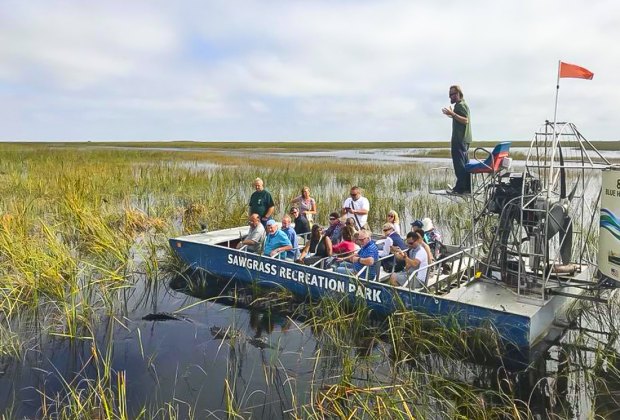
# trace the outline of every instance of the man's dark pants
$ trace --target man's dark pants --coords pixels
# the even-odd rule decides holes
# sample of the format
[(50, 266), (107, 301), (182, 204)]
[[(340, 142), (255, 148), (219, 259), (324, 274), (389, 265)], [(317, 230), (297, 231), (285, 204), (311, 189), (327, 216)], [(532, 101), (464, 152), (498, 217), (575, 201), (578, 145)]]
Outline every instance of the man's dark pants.
[(471, 175), (466, 171), (465, 166), (468, 162), (469, 158), (467, 153), (469, 148), (469, 144), (461, 141), (462, 142), (452, 142), (451, 147), (451, 152), (455, 174), (457, 179), (457, 181), (453, 189), (456, 192), (471, 192)]

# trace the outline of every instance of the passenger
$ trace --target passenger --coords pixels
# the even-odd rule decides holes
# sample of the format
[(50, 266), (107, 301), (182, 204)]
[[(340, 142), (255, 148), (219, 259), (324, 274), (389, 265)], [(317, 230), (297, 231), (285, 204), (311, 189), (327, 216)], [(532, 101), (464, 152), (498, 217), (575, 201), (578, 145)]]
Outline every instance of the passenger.
[(394, 225), (394, 231), (399, 235), (401, 234), (400, 223), (399, 217), (397, 212), (394, 210), (390, 210), (387, 214), (386, 219), (386, 223), (390, 223)]
[(335, 271), (342, 274), (357, 274), (365, 267), (367, 267), (363, 276), (368, 279), (374, 280), (376, 276), (376, 272), (375, 263), (378, 259), (378, 249), (375, 243), (371, 238), (369, 233), (365, 230), (361, 230), (358, 235), (358, 242), (360, 246), (360, 250), (351, 256), (340, 259), (342, 261), (340, 265), (334, 269)]
[(333, 251), (332, 244), (329, 236), (323, 234), (323, 229), (319, 224), (314, 224), (312, 228), (310, 239), (306, 244), (298, 261), (304, 264), (309, 265), (314, 264), (324, 258), (331, 256)]
[(424, 232), (424, 240), (429, 246), (431, 250), (434, 259), (438, 258), (441, 252), (442, 243), (442, 239), (441, 235), (438, 230), (434, 226), (432, 220), (429, 218), (423, 218), (422, 221), (422, 228)]
[(340, 215), (336, 212), (332, 212), (329, 216), (329, 226), (325, 232), (325, 235), (329, 236), (331, 240), (332, 244), (338, 244), (342, 239), (342, 229), (344, 228), (344, 224), (339, 219)]
[(359, 240), (359, 231), (355, 231), (353, 235), (353, 241), (355, 245), (355, 251), (359, 251), (360, 247), (358, 244)]
[(418, 234), (419, 236), (423, 238), (422, 245), (422, 246), (425, 250), (427, 253), (427, 258), (429, 262), (429, 264), (432, 264), (435, 260), (432, 249), (430, 247), (426, 242), (424, 232), (422, 228), (414, 227), (413, 226), (412, 231)]
[(256, 191), (251, 195), (249, 203), (249, 214), (255, 213), (259, 215), (262, 224), (265, 228), (267, 221), (271, 219), (275, 209), (274, 202), (270, 193), (264, 189), (264, 184), (262, 178), (256, 178), (253, 183)]
[(266, 222), (266, 229), (267, 233), (264, 245), (263, 255), (283, 259), (287, 256), (285, 251), (290, 251), (293, 247), (286, 233), (278, 229), (277, 223), (272, 218)]
[(310, 196), (310, 191), (308, 187), (304, 186), (301, 191), (301, 195), (294, 198), (291, 202), (295, 204), (300, 209), (300, 213), (305, 216), (310, 223), (313, 223), (314, 215), (317, 214), (317, 208), (315, 200)]
[(290, 210), (290, 215), (293, 217), (295, 225), (295, 232), (299, 235), (304, 235), (310, 232), (310, 224), (307, 218), (300, 211), (298, 207), (292, 207)]
[(294, 229), (291, 225), (291, 218), (289, 215), (285, 215), (282, 220), (281, 226), (281, 230), (286, 234), (290, 241), (292, 245), (292, 250), (287, 252), (286, 257), (294, 260), (299, 257), (299, 245), (296, 231)]
[(354, 218), (352, 217), (350, 217), (345, 220), (345, 226), (347, 226), (353, 229), (354, 233), (359, 231), (360, 229), (357, 228), (356, 222)]
[(237, 245), (237, 250), (245, 246), (248, 252), (258, 253), (263, 242), (265, 237), (265, 229), (260, 222), (259, 216), (255, 212), (249, 216), (248, 223), (250, 227), (248, 233)]
[(350, 190), (350, 196), (343, 202), (343, 206), (341, 210), (341, 215), (354, 218), (357, 229), (365, 228), (367, 225), (368, 214), (370, 209), (370, 204), (367, 198), (363, 197), (360, 188), (354, 185)]
[(417, 227), (418, 228), (422, 228), (423, 226), (423, 222), (420, 220), (413, 220), (415, 221), (411, 222), (411, 231), (413, 231), (413, 228)]
[(357, 234), (351, 226), (346, 226), (342, 231), (342, 241), (336, 245), (333, 246), (333, 253), (338, 255), (342, 257), (351, 255), (352, 253), (356, 251), (356, 246), (353, 240), (354, 234)]
[(396, 255), (396, 259), (401, 259), (405, 261), (405, 270), (395, 273), (390, 276), (389, 283), (394, 286), (400, 286), (404, 285), (408, 278), (412, 275), (415, 270), (420, 269), (413, 280), (414, 282), (411, 288), (418, 288), (426, 284), (426, 274), (427, 270), (424, 268), (428, 266), (427, 254), (422, 245), (424, 242), (422, 237), (417, 232), (409, 232), (407, 235), (407, 241), (408, 251), (402, 251)]
[[(393, 223), (385, 223), (382, 229), (384, 237), (383, 248), (379, 252), (379, 257), (382, 258), (392, 254), (395, 254), (407, 249), (407, 246), (403, 240), (395, 231)], [(393, 271), (402, 271), (404, 268), (404, 260), (399, 264), (397, 260), (395, 263), (394, 259), (387, 259), (382, 261), (382, 265), (385, 270), (390, 272)]]

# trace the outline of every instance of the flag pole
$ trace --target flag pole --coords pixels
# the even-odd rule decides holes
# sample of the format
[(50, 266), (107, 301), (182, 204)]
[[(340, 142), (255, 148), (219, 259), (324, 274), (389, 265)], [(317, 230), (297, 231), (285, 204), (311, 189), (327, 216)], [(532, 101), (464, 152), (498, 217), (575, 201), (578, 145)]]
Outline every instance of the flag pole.
[[(552, 146), (551, 155), (549, 173), (551, 175), (554, 169), (554, 164), (555, 154), (557, 146), (558, 138), (556, 126), (557, 120), (557, 113), (559, 92), (559, 88), (561, 65), (561, 60), (558, 60), (558, 66), (556, 84), (556, 90), (554, 111), (553, 126), (553, 134), (551, 148)], [(548, 185), (544, 186), (547, 190), (547, 204), (549, 201), (549, 197), (552, 181), (550, 175), (547, 179)]]
[(557, 121), (557, 112), (558, 104), (559, 90), (560, 74), (561, 66), (561, 62), (562, 61), (558, 60), (558, 68), (557, 72), (556, 91), (555, 99), (554, 116), (554, 121), (553, 119), (554, 125), (554, 133), (555, 131), (555, 125)]

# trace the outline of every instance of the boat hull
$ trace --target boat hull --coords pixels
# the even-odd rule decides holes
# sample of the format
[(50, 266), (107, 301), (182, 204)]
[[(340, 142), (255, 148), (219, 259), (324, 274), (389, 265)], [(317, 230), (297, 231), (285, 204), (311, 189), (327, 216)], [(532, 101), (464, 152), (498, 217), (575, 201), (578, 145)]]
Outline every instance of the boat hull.
[[(202, 243), (191, 236), (170, 239), (170, 244), (179, 257), (191, 267), (202, 269), (219, 278), (265, 287), (285, 289), (296, 295), (313, 299), (318, 299), (328, 296), (338, 299), (346, 298), (351, 301), (364, 300), (370, 310), (377, 315), (388, 315), (398, 310), (410, 310), (442, 320), (449, 319), (453, 325), (455, 321), (460, 329), (495, 328), (506, 344), (524, 351), (530, 348), (534, 341), (530, 335), (532, 316), (528, 314), (521, 314), (444, 296), (438, 296), (417, 290), (410, 290), (372, 281), (368, 281), (322, 269), (249, 253), (213, 243)], [(493, 289), (480, 299), (492, 299)]]

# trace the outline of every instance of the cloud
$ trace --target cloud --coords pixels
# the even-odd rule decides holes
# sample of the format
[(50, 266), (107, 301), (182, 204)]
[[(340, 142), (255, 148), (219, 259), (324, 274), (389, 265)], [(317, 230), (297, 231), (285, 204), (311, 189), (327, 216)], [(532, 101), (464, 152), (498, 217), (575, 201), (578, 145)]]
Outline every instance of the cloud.
[(439, 110), (448, 103), (447, 87), (455, 82), (462, 85), (473, 113), (474, 137), (481, 139), (527, 139), (542, 121), (552, 117), (558, 59), (583, 65), (596, 73), (593, 81), (561, 80), (560, 118), (586, 124), (591, 138), (617, 139), (614, 122), (600, 116), (614, 113), (615, 69), (620, 62), (620, 54), (614, 46), (620, 34), (616, 19), (620, 7), (610, 1), (489, 2), (478, 0), (468, 2), (348, 1), (287, 2), (283, 1), (176, 1), (82, 3), (77, 1), (31, 2), (4, 1), (0, 24), (0, 105), (3, 139), (132, 138), (243, 139), (371, 140), (379, 137), (386, 140), (447, 139), (451, 126)]

